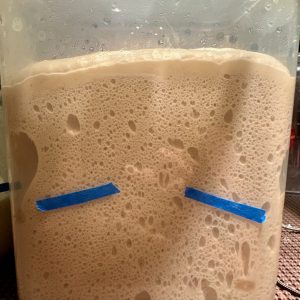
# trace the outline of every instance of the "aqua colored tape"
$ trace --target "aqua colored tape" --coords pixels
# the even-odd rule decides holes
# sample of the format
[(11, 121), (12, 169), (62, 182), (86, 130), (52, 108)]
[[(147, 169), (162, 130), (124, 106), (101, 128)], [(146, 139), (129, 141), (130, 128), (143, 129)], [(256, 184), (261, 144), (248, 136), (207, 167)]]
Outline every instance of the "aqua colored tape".
[(9, 191), (10, 187), (9, 189), (9, 183), (1, 183), (0, 186), (0, 193)]
[(120, 191), (113, 183), (109, 183), (93, 188), (87, 189), (66, 194), (40, 200), (36, 201), (36, 208), (40, 211), (44, 212), (53, 210), (66, 207), (85, 203), (90, 201), (108, 196), (119, 193)]
[(219, 209), (239, 216), (250, 220), (259, 223), (264, 223), (266, 220), (266, 211), (260, 208), (239, 203), (229, 200), (225, 199), (206, 193), (191, 187), (186, 187), (185, 193), (185, 197), (195, 200), (208, 205)]

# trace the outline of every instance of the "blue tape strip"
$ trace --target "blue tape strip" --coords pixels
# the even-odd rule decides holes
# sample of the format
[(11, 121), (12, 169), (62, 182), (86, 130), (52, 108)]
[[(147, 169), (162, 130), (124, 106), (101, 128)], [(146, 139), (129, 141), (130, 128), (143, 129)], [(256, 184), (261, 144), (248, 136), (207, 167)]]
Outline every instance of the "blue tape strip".
[(43, 212), (61, 208), (84, 203), (100, 198), (112, 195), (121, 192), (113, 183), (109, 183), (97, 187), (71, 193), (36, 201), (36, 208)]
[(9, 191), (10, 187), (9, 189), (9, 183), (1, 183), (0, 186), (0, 193)]
[(231, 213), (258, 223), (264, 223), (266, 220), (266, 211), (262, 209), (244, 204), (239, 203), (212, 195), (190, 187), (186, 187), (185, 193), (185, 197), (190, 198), (211, 206)]

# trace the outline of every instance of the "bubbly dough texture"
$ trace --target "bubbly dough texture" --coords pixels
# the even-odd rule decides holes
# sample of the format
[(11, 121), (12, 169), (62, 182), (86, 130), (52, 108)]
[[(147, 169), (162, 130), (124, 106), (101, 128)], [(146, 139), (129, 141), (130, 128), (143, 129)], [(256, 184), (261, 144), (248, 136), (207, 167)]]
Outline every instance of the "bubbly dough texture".
[[(5, 88), (6, 102), (10, 139), (11, 172), (14, 182), (19, 182), (13, 193), (14, 232), (20, 300), (60, 300), (64, 299), (103, 300), (268, 300), (273, 298), (276, 275), (285, 180), (285, 159), (287, 155), (294, 84), (295, 80), (279, 62), (266, 55), (231, 49), (213, 50), (151, 49), (147, 50), (100, 53), (82, 57), (38, 63), (25, 69), (13, 85)], [(267, 223), (260, 225), (183, 197), (185, 186), (191, 186), (222, 197), (267, 209)], [(107, 183), (114, 182), (121, 190), (120, 194), (80, 205), (45, 213), (40, 212), (34, 207), (37, 200)]]

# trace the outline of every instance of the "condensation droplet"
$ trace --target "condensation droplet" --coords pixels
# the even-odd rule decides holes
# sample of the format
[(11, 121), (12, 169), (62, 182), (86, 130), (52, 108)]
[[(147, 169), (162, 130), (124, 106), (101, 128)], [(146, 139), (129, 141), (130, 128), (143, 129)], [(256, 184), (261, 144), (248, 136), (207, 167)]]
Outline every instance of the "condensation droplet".
[(268, 162), (272, 163), (274, 161), (274, 157), (273, 154), (269, 154), (267, 158)]
[(140, 294), (135, 295), (134, 300), (151, 300), (151, 298), (150, 294), (146, 291), (143, 291), (139, 293)]
[(206, 242), (206, 240), (204, 236), (201, 236), (200, 240), (199, 241), (199, 246), (201, 247), (205, 246)]
[(183, 202), (181, 198), (177, 196), (174, 196), (172, 199), (175, 204), (178, 208), (182, 210), (183, 208)]
[(47, 102), (46, 107), (49, 112), (53, 112), (53, 107), (51, 103), (48, 103)]
[(183, 142), (179, 139), (174, 139), (168, 138), (168, 143), (173, 147), (179, 149), (184, 149), (184, 146)]
[(136, 125), (134, 121), (130, 120), (128, 123), (130, 129), (134, 132), (136, 132)]
[(242, 246), (241, 247), (241, 255), (243, 266), (243, 270), (245, 275), (248, 275), (249, 270), (250, 254), (250, 247), (248, 243), (249, 242), (243, 242)]
[(231, 109), (227, 111), (224, 116), (224, 121), (227, 123), (231, 123), (233, 119), (233, 112)]
[(187, 150), (188, 154), (190, 155), (192, 159), (198, 162), (200, 161), (199, 153), (197, 148), (193, 147), (189, 147)]
[(265, 202), (262, 207), (262, 209), (263, 209), (267, 212), (270, 210), (271, 206), (269, 202)]
[(219, 237), (219, 229), (216, 227), (215, 226), (212, 230), (213, 237), (214, 236), (217, 240)]
[(93, 126), (95, 129), (99, 129), (100, 127), (100, 123), (101, 122), (98, 121), (94, 122)]
[(213, 216), (210, 215), (206, 216), (205, 221), (205, 222), (207, 225), (211, 225), (212, 223), (212, 217)]
[(273, 250), (275, 246), (275, 242), (276, 240), (274, 235), (273, 235), (269, 238), (268, 243), (268, 247), (272, 250)]
[(78, 116), (72, 115), (74, 114), (69, 114), (68, 118), (67, 119), (67, 128), (69, 133), (73, 135), (75, 135), (79, 133), (80, 131), (80, 123), (77, 117)]

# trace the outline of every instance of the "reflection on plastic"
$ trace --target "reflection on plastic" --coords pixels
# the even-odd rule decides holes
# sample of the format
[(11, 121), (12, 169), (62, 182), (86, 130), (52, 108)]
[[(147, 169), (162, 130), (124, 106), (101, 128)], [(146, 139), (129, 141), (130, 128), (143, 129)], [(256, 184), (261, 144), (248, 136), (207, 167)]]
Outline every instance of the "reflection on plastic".
[(186, 187), (185, 193), (185, 197), (198, 201), (211, 206), (231, 213), (250, 220), (259, 223), (264, 223), (266, 220), (266, 211), (260, 208), (255, 207), (244, 204), (239, 203), (212, 195), (190, 187)]
[(42, 200), (36, 201), (36, 208), (39, 210), (44, 212), (65, 207), (81, 204), (97, 199), (112, 195), (121, 192), (113, 183), (109, 183), (97, 187), (83, 190), (53, 197), (44, 199)]

